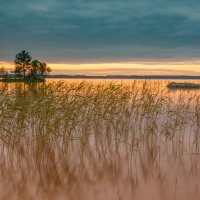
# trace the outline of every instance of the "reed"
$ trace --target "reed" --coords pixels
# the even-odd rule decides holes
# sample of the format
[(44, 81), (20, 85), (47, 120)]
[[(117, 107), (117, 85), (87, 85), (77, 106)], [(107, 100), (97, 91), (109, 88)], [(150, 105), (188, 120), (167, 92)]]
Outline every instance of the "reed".
[(67, 199), (134, 199), (146, 199), (148, 194), (148, 199), (197, 199), (200, 195), (197, 189), (200, 185), (197, 180), (200, 175), (199, 157), (200, 153), (199, 145), (200, 131), (200, 96), (198, 92), (176, 91), (171, 92), (155, 82), (146, 81), (139, 85), (137, 81), (132, 84), (112, 82), (106, 83), (78, 82), (70, 83), (65, 82), (28, 85), (18, 84), (5, 84), (1, 87), (0, 96), (0, 199), (54, 199), (58, 200)]

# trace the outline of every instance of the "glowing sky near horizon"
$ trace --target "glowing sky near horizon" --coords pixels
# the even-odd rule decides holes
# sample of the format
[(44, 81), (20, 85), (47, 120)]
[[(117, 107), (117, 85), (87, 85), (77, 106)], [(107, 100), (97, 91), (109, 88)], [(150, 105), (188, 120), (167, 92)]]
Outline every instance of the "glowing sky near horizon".
[[(193, 61), (189, 60), (191, 61), (175, 61), (171, 62), (167, 61), (152, 61), (146, 62), (142, 61), (113, 63), (93, 63), (75, 64), (71, 64), (61, 63), (63, 64), (55, 63), (51, 63), (47, 64), (53, 69), (53, 74), (83, 75), (153, 75), (151, 74), (158, 75), (200, 75), (200, 61)], [(5, 62), (0, 62), (0, 66), (4, 66), (6, 68), (10, 70), (14, 69), (14, 65), (13, 63)]]
[(45, 62), (52, 66), (54, 73), (95, 75), (118, 74), (178, 74), (199, 75), (200, 61), (200, 16), (199, 12), (200, 8), (200, 0), (194, 0), (130, 0), (38, 0), (1, 0), (0, 13), (0, 66), (13, 67), (12, 62), (16, 53), (22, 50), (29, 51), (32, 57)]

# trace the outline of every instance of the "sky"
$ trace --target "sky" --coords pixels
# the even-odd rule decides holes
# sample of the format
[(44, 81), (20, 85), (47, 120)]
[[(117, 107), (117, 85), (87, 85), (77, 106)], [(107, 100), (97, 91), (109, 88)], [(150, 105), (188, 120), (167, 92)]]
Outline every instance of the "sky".
[(16, 53), (22, 50), (26, 50), (35, 58), (48, 63), (53, 69), (54, 74), (83, 74), (87, 75), (126, 74), (177, 74), (200, 75), (200, 0), (47, 0), (1, 0), (0, 9), (0, 66), (5, 66), (8, 68), (13, 68), (13, 61)]

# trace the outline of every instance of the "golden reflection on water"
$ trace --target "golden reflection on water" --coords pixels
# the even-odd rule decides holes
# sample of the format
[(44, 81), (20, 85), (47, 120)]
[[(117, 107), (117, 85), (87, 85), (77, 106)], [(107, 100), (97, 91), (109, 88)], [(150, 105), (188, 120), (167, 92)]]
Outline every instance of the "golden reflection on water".
[[(0, 98), (0, 128), (1, 132), (0, 171), (0, 199), (56, 199), (60, 200), (69, 199), (106, 200), (125, 199), (144, 200), (148, 199), (153, 200), (186, 200), (190, 199), (199, 200), (200, 196), (200, 148), (199, 144), (200, 132), (200, 90), (170, 90), (165, 87), (170, 80), (89, 80), (85, 80), (85, 85), (79, 84), (84, 80), (48, 79), (46, 84), (63, 81), (68, 84), (58, 87), (54, 84), (50, 87), (41, 89), (41, 84), (36, 84), (33, 89), (26, 85), (18, 83), (5, 84), (1, 83), (1, 90), (6, 86), (11, 96), (1, 93)], [(186, 81), (195, 83), (200, 81)], [(63, 92), (57, 95), (58, 90)], [(71, 89), (70, 84), (75, 85)], [(93, 85), (104, 85), (99, 87)], [(186, 82), (180, 80), (177, 82)]]

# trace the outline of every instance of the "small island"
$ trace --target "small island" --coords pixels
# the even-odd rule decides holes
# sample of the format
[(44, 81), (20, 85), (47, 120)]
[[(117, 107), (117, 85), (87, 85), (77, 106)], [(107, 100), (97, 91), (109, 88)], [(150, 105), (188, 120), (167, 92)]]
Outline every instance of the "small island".
[(3, 82), (21, 82), (28, 83), (45, 82), (46, 75), (50, 73), (52, 71), (50, 67), (48, 67), (46, 63), (38, 61), (37, 59), (32, 60), (32, 58), (28, 52), (24, 50), (23, 50), (15, 56), (14, 65), (15, 63), (15, 68), (13, 72), (13, 76), (9, 76), (7, 72), (4, 73), (3, 79), (0, 80)]
[(200, 89), (200, 84), (194, 83), (180, 83), (172, 82), (170, 83), (166, 86), (170, 89)]

